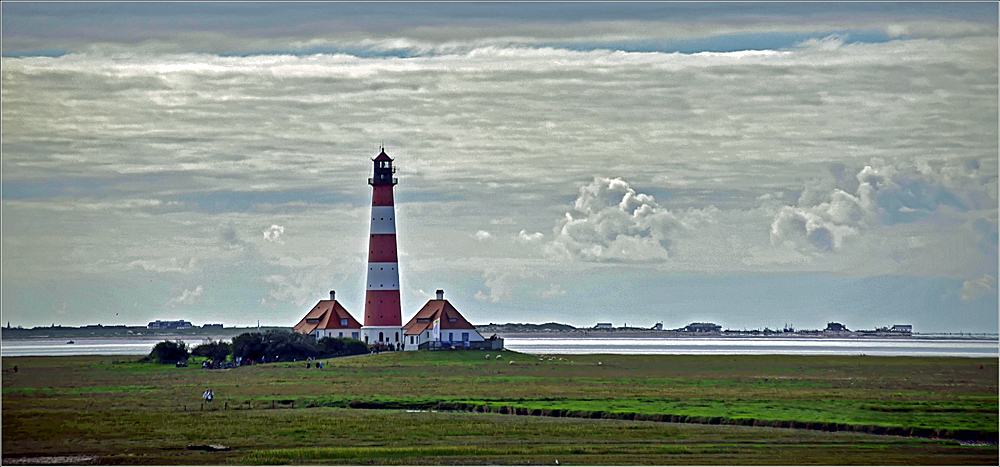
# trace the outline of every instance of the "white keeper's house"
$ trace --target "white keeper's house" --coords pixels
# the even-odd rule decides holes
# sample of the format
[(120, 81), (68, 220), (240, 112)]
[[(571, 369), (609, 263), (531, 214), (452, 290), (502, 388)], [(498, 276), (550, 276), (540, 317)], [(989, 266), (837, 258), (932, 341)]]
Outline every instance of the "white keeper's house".
[(335, 298), (335, 292), (330, 290), (330, 300), (320, 300), (294, 328), (297, 333), (313, 335), (318, 339), (325, 337), (346, 337), (360, 340), (361, 325)]
[(415, 350), (419, 348), (442, 347), (490, 348), (482, 344), (486, 341), (478, 332), (444, 296), (444, 290), (436, 290), (436, 299), (429, 300), (416, 314), (412, 319), (403, 326), (405, 350)]

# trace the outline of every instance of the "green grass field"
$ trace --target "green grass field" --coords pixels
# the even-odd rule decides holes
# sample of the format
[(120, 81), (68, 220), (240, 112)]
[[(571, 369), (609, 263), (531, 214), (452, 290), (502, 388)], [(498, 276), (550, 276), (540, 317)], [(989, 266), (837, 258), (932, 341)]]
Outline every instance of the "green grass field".
[[(531, 464), (695, 464), (997, 464), (998, 360), (957, 358), (760, 356), (537, 356), (505, 352), (459, 352), (409, 352), (326, 360), (324, 369), (306, 368), (304, 363), (280, 363), (218, 371), (128, 362), (126, 357), (89, 356), (3, 358), (3, 463), (23, 458), (70, 455), (97, 456), (87, 463), (117, 464)], [(233, 450), (221, 452), (190, 451), (189, 445), (224, 444)], [(207, 387), (213, 389), (217, 399), (205, 405), (200, 396)], [(878, 436), (873, 431), (917, 436)]]

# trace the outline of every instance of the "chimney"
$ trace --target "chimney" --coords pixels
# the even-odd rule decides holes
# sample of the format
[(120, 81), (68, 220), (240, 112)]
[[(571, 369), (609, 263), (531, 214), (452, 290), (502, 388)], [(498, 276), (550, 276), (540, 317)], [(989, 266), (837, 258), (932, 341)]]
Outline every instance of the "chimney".
[(330, 290), (329, 295), (330, 295), (330, 299), (331, 301), (335, 300), (335, 292), (334, 290)]
[(444, 298), (444, 293), (443, 289), (440, 289), (436, 290), (436, 299), (439, 300), (443, 300)]

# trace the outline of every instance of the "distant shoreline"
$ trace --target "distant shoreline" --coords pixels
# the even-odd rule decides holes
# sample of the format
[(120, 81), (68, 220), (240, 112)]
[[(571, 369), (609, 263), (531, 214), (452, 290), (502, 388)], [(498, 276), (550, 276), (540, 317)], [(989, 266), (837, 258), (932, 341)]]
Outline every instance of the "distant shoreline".
[[(477, 330), (486, 338), (494, 334), (502, 338), (604, 339), (642, 338), (649, 339), (661, 338), (666, 339), (780, 339), (784, 340), (803, 339), (884, 339), (999, 340), (1000, 335), (987, 333), (932, 333), (896, 334), (892, 333), (866, 334), (855, 332), (829, 333), (766, 333), (751, 331), (727, 332), (695, 332), (630, 329), (626, 330), (564, 329), (557, 330), (549, 329), (509, 331), (497, 330), (489, 325), (477, 326)], [(56, 340), (109, 339), (162, 341), (167, 340), (182, 340), (192, 344), (206, 340), (229, 340), (243, 333), (264, 332), (271, 330), (291, 331), (293, 329), (281, 327), (158, 329), (108, 327), (100, 328), (78, 328), (56, 327), (56, 328), (12, 329), (2, 328), (2, 340)]]
[(481, 332), (485, 337), (494, 334), (501, 338), (554, 338), (563, 339), (570, 338), (585, 339), (630, 338), (699, 339), (703, 338), (724, 339), (756, 338), (765, 339), (937, 339), (997, 340), (1000, 336), (996, 334), (972, 334), (968, 333), (958, 334), (923, 334), (901, 335), (865, 335), (849, 333), (833, 334), (806, 334), (784, 333), (775, 334), (735, 333), (700, 333), (669, 331), (605, 331), (578, 330), (572, 331), (494, 332)]

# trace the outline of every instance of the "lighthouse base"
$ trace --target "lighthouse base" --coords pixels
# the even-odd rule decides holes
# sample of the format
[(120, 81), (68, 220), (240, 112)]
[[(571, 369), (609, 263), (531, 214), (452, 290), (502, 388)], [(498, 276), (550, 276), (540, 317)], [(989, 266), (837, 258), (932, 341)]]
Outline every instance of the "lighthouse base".
[(398, 346), (403, 344), (404, 334), (405, 330), (399, 326), (363, 326), (361, 329), (362, 339), (367, 345), (372, 346), (378, 344), (386, 346)]

